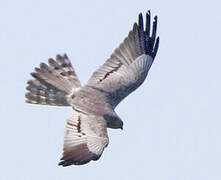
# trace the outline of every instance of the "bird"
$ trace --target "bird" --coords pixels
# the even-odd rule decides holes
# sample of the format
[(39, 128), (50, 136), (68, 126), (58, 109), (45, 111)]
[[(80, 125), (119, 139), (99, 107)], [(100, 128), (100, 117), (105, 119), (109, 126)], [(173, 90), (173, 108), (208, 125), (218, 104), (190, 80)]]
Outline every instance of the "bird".
[[(65, 167), (72, 165), (82, 165), (94, 160), (98, 160), (109, 143), (107, 128), (118, 129), (123, 129), (123, 121), (115, 111), (116, 106), (126, 97), (140, 86), (144, 82), (153, 63), (157, 53), (159, 45), (159, 36), (157, 36), (157, 15), (152, 20), (150, 10), (143, 15), (141, 12), (138, 16), (138, 22), (134, 23), (132, 28), (128, 35), (105, 62), (105, 63), (96, 70), (85, 85), (81, 85), (77, 75), (67, 55), (57, 55), (55, 59), (52, 58), (48, 59), (48, 63), (40, 63), (40, 67), (36, 67), (34, 72), (30, 73), (33, 78), (27, 82), (27, 91), (25, 95), (27, 103), (54, 106), (71, 106), (71, 111), (67, 118), (65, 128), (63, 150), (62, 157), (58, 165)], [(143, 16), (146, 17), (145, 24)]]

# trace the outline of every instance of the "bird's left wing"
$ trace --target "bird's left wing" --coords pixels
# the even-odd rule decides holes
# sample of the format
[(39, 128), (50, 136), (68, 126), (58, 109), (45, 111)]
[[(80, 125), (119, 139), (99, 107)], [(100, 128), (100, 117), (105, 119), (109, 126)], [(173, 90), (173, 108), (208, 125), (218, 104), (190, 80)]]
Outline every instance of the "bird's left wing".
[(114, 52), (108, 60), (95, 72), (89, 80), (86, 86), (89, 86), (100, 91), (107, 93), (109, 96), (109, 103), (114, 107), (124, 98), (141, 85), (145, 79), (152, 64), (156, 55), (158, 49), (159, 43), (159, 37), (156, 38), (157, 22), (157, 17), (154, 18), (152, 30), (152, 34), (150, 36), (151, 22), (150, 12), (146, 13), (146, 21), (145, 30), (143, 23), (143, 18), (142, 14), (139, 14), (138, 24), (136, 23), (134, 24), (133, 29), (121, 44)]
[(109, 140), (108, 139), (106, 124), (106, 121), (100, 116), (85, 114), (76, 110), (72, 109), (66, 123), (66, 129), (64, 139), (63, 156), (59, 165), (66, 166), (73, 165), (80, 165), (85, 164), (92, 160), (98, 160), (102, 154), (104, 149), (108, 144)]

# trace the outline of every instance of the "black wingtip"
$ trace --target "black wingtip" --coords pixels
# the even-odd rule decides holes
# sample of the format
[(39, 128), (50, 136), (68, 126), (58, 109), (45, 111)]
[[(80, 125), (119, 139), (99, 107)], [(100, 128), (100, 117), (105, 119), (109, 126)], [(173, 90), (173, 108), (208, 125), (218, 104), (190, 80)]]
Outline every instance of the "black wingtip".
[(150, 36), (150, 31), (151, 25), (150, 20), (151, 22), (151, 13), (149, 9), (148, 12), (146, 14), (146, 25), (145, 30), (148, 36)]
[(157, 16), (155, 16), (153, 21), (152, 34), (150, 40), (150, 47), (152, 51), (153, 51), (156, 38), (157, 28)]
[(143, 16), (141, 12), (138, 17), (138, 23), (139, 29), (140, 27), (143, 31)]
[(158, 51), (160, 38), (158, 37), (157, 36), (156, 42), (154, 47), (152, 56), (153, 58), (154, 59)]
[(88, 163), (89, 162), (91, 161), (89, 160), (80, 161), (73, 158), (70, 159), (64, 160), (58, 163), (58, 166), (61, 166), (65, 167), (73, 165), (83, 165)]
[(133, 31), (135, 31), (137, 29), (138, 25), (139, 24), (135, 23), (133, 25)]
[[(146, 14), (146, 27), (145, 27), (147, 44), (146, 43), (147, 50), (147, 54), (151, 55), (153, 58), (154, 59), (157, 53), (159, 45), (159, 38), (158, 36), (156, 40), (157, 30), (158, 17), (156, 16), (153, 18), (152, 27), (151, 29), (151, 13), (149, 9), (148, 12)], [(151, 32), (152, 30), (152, 34)]]

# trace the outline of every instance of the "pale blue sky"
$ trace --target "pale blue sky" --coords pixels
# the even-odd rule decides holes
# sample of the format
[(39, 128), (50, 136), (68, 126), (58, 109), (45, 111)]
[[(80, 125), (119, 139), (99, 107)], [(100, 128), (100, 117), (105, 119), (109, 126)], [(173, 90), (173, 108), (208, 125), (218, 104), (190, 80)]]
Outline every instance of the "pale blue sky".
[[(153, 0), (119, 1), (115, 0), (109, 1), (38, 0), (34, 1), (23, 0), (15, 1), (10, 0), (0, 2), (0, 61), (1, 103), (0, 108), (1, 118), (0, 135), (1, 141), (0, 160), (0, 179), (15, 180), (45, 180), (78, 179), (86, 180), (97, 179), (115, 180), (122, 179), (132, 180), (136, 179), (161, 180), (221, 180), (221, 153), (221, 95), (221, 58), (220, 54), (221, 30), (221, 23), (220, 2), (215, 0), (205, 1), (176, 1), (169, 0), (165, 1)], [(145, 12), (150, 9), (153, 15), (158, 15), (159, 19), (158, 33), (161, 39), (159, 51), (154, 64), (151, 69), (148, 78), (140, 88), (128, 97), (115, 109), (124, 121), (124, 130), (109, 130), (110, 142), (100, 160), (84, 166), (72, 166), (65, 168), (57, 166), (62, 152), (64, 124), (70, 108), (61, 108), (25, 104), (24, 94), (27, 80), (31, 78), (30, 74), (36, 66), (59, 53), (67, 53), (71, 60), (81, 81), (85, 83), (94, 70), (103, 63), (127, 35), (136, 19), (139, 12)]]

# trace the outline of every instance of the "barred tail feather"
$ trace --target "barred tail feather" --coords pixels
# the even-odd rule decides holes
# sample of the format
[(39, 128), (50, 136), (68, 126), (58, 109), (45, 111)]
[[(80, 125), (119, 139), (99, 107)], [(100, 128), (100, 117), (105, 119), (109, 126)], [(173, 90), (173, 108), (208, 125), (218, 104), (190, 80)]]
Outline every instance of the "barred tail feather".
[(28, 85), (26, 89), (29, 91), (26, 93), (27, 103), (36, 104), (48, 105), (61, 106), (70, 106), (70, 105), (67, 99), (67, 95), (68, 95), (72, 92), (74, 88), (78, 88), (81, 86), (77, 76), (67, 56), (66, 55), (62, 56), (61, 55), (57, 55), (56, 60), (50, 59), (48, 61), (49, 65), (42, 63), (40, 64), (40, 68), (35, 68), (35, 72), (30, 74), (36, 79), (28, 81)]
[(26, 94), (26, 98), (27, 98), (26, 102), (28, 103), (35, 104), (49, 105), (60, 106), (70, 106), (70, 105), (67, 100), (66, 96), (67, 94), (66, 92), (59, 89), (54, 86), (49, 84), (44, 81), (34, 80), (30, 80), (29, 82), (28, 80), (28, 85), (26, 89), (30, 92), (27, 92)]

